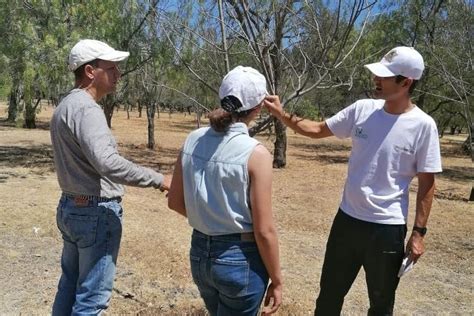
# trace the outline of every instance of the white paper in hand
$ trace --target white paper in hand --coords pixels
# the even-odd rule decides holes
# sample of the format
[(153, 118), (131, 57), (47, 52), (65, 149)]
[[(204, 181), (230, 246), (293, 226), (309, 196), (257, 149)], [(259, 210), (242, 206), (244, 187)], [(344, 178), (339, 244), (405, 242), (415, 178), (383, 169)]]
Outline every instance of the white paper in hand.
[(408, 272), (413, 268), (414, 263), (411, 257), (410, 258), (410, 253), (407, 253), (402, 262), (401, 266), (399, 270), (398, 275), (399, 279), (401, 277)]

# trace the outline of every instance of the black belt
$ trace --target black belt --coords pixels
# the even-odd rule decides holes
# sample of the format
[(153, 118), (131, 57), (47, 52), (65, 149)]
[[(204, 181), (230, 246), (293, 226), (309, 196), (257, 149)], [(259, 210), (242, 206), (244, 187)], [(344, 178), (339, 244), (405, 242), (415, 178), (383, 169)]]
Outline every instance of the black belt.
[(238, 240), (243, 241), (256, 242), (255, 237), (253, 232), (236, 233), (220, 235), (208, 235), (201, 232), (195, 229), (194, 230), (194, 235), (198, 236), (198, 237), (210, 240), (221, 241), (227, 241)]

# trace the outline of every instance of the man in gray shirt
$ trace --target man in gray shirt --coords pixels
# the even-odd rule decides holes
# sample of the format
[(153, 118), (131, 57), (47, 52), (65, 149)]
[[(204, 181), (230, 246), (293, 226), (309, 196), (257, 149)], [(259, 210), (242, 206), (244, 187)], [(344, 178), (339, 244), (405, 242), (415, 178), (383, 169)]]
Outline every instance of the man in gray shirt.
[(94, 40), (81, 40), (72, 49), (69, 56), (69, 68), (75, 74), (75, 88), (64, 97), (53, 114), (51, 122), (51, 136), (54, 153), (55, 166), (62, 194), (57, 210), (57, 224), (64, 241), (61, 261), (62, 273), (53, 307), (53, 315), (76, 315), (80, 314), (97, 315), (107, 308), (112, 292), (115, 268), (122, 232), (122, 215), (121, 198), (124, 193), (123, 184), (141, 187), (154, 187), (163, 190), (168, 190), (171, 178), (133, 163), (118, 154), (116, 142), (107, 125), (104, 113), (97, 103), (101, 98), (114, 91), (121, 74), (116, 63), (127, 58), (130, 53), (116, 50), (102, 42)]

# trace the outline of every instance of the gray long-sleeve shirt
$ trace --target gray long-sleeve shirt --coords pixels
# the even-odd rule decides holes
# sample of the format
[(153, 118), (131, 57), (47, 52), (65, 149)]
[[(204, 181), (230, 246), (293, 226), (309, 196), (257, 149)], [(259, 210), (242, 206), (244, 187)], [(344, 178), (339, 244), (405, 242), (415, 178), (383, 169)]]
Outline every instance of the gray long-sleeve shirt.
[(62, 100), (54, 112), (51, 122), (51, 136), (54, 154), (54, 160), (59, 184), (63, 192), (78, 195), (89, 195), (110, 198), (123, 196), (124, 192), (123, 184), (142, 187), (152, 186), (158, 189), (163, 179), (163, 175), (152, 170), (135, 164), (120, 156), (117, 150), (117, 144), (107, 125), (105, 116), (102, 109), (87, 92), (81, 89), (74, 89)]

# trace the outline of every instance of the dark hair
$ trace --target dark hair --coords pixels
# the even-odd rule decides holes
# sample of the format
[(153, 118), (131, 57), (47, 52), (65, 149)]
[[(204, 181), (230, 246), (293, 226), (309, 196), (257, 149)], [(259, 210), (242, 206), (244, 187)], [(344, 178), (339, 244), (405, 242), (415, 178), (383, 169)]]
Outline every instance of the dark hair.
[(98, 61), (100, 59), (95, 59), (93, 60), (88, 62), (80, 66), (75, 70), (74, 71), (74, 75), (76, 80), (79, 80), (83, 78), (85, 67), (88, 65), (90, 65), (94, 67), (97, 67)]
[[(413, 92), (417, 83), (418, 83), (418, 80), (413, 79), (411, 86), (410, 85), (408, 92), (410, 96)], [(401, 75), (397, 75), (395, 78), (396, 83), (400, 83), (402, 80), (407, 79), (409, 79), (406, 77)]]
[(233, 117), (232, 113), (228, 112), (221, 108), (217, 108), (208, 114), (208, 116), (210, 123), (211, 127), (218, 132), (225, 132), (234, 121), (234, 117)]
[(212, 111), (208, 115), (210, 122), (211, 127), (218, 132), (226, 132), (231, 124), (235, 122), (240, 118), (243, 118), (249, 115), (254, 109), (254, 108), (248, 110), (237, 112), (238, 109), (242, 107), (242, 105), (239, 99), (233, 96), (225, 96), (221, 101), (221, 107)]

